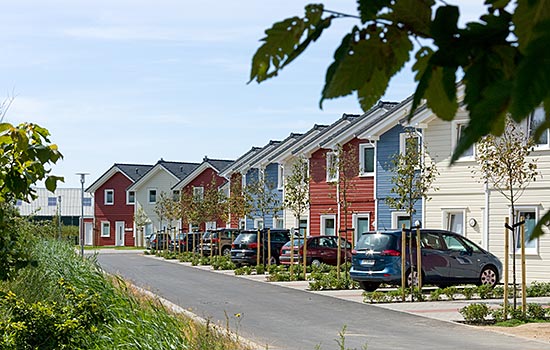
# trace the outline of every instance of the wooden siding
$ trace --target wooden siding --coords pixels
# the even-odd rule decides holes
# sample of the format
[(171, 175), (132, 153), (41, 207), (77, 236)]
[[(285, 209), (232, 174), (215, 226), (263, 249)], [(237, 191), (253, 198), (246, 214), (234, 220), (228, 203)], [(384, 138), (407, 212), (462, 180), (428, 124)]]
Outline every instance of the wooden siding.
[[(93, 244), (99, 246), (106, 246), (115, 245), (115, 222), (123, 220), (125, 229), (124, 236), (124, 246), (134, 246), (133, 224), (134, 220), (134, 205), (130, 204), (126, 204), (126, 188), (132, 184), (131, 180), (121, 173), (117, 172), (100, 187), (94, 194), (94, 217), (95, 223), (93, 231)], [(114, 205), (105, 205), (105, 190), (112, 189), (114, 193)], [(101, 237), (101, 223), (106, 221), (110, 222), (110, 233), (109, 237)]]
[[(484, 241), (485, 190), (484, 185), (473, 171), (478, 168), (476, 161), (459, 161), (450, 168), (449, 162), (452, 151), (453, 124), (436, 119), (428, 124), (425, 132), (429, 153), (437, 163), (440, 174), (436, 181), (436, 186), (440, 189), (431, 193), (432, 200), (426, 202), (426, 223), (429, 228), (445, 228), (443, 213), (450, 209), (463, 209), (465, 213), (465, 235), (469, 238), (483, 246), (503, 260), (505, 255), (504, 248), (504, 219), (509, 213), (509, 204), (503, 196), (494, 189), (489, 190), (489, 216), (488, 241)], [(550, 150), (536, 150), (532, 155), (536, 160), (541, 176), (528, 187), (517, 203), (518, 206), (536, 206), (539, 211), (539, 217), (550, 209)], [(538, 239), (538, 251), (533, 254), (528, 254), (526, 263), (527, 273), (527, 282), (550, 280), (550, 233)], [(520, 262), (518, 253), (517, 258), (517, 278), (520, 283)], [(473, 217), (478, 224), (471, 228), (467, 221)], [(510, 257), (510, 267), (512, 262)]]
[[(271, 188), (276, 197), (279, 202), (279, 206), (282, 205), (282, 190), (277, 189), (278, 177), (278, 163), (270, 163), (264, 170), (264, 177), (267, 188)], [(283, 212), (281, 209), (276, 212), (266, 213), (263, 219), (265, 228), (274, 228), (274, 221), (275, 217), (284, 219)], [(254, 228), (254, 219), (262, 218), (262, 214), (256, 207), (246, 219), (246, 229)], [(255, 168), (249, 170), (247, 173), (247, 184), (251, 184), (258, 179), (259, 170)]]

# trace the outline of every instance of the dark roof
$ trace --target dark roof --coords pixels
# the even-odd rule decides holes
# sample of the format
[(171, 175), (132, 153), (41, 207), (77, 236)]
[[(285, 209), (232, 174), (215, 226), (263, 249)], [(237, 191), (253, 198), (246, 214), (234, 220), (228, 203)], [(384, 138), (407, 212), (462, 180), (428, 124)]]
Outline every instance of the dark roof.
[(231, 160), (211, 159), (206, 157), (203, 160), (203, 162), (207, 162), (215, 168), (219, 172), (223, 171), (225, 169), (229, 166), (235, 162)]
[(148, 171), (154, 166), (150, 165), (130, 164), (121, 164), (115, 163), (116, 164), (114, 166), (118, 167), (123, 173), (134, 181), (134, 182), (138, 180)]
[(197, 168), (201, 164), (199, 163), (178, 162), (166, 161), (162, 159), (157, 162), (158, 165), (161, 165), (180, 180), (181, 180), (187, 176)]

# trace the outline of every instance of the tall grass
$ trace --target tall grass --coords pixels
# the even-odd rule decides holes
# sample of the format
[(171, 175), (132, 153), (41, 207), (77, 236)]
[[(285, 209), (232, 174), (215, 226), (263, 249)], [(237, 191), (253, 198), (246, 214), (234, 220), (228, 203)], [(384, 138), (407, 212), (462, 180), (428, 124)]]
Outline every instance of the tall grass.
[[(158, 302), (142, 295), (130, 288), (120, 279), (106, 276), (100, 271), (94, 256), (83, 259), (77, 255), (69, 244), (53, 240), (40, 240), (32, 249), (32, 255), (39, 265), (35, 267), (28, 267), (20, 271), (16, 279), (0, 284), (0, 289), (4, 291), (10, 290), (27, 302), (47, 302), (65, 305), (65, 292), (58, 282), (62, 279), (79, 293), (89, 294), (97, 292), (97, 312), (104, 313), (105, 322), (99, 326), (97, 332), (90, 332), (82, 347), (89, 349), (187, 349), (207, 350), (214, 349), (220, 350), (247, 349), (242, 345), (237, 343), (229, 336), (219, 333), (207, 325), (201, 325), (181, 315), (175, 315)], [(7, 314), (8, 310), (0, 310), (0, 313)]]

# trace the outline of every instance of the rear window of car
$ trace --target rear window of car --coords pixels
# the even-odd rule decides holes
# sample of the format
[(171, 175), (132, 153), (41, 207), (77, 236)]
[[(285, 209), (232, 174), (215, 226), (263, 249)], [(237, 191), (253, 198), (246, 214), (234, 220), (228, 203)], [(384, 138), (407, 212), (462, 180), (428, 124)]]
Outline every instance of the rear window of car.
[[(294, 242), (294, 246), (301, 246), (303, 244), (304, 240), (302, 239), (296, 239), (295, 237)], [(291, 243), (291, 241), (287, 241), (289, 242), (285, 243), (284, 247), (290, 247)]]
[(377, 233), (366, 233), (361, 236), (356, 245), (356, 249), (364, 249), (377, 251), (388, 250), (397, 250), (398, 248), (397, 241), (398, 243), (397, 237), (391, 234)]
[(249, 243), (256, 242), (257, 236), (257, 234), (253, 233), (242, 233), (240, 234), (239, 234), (233, 243), (236, 244), (245, 243), (245, 244)]

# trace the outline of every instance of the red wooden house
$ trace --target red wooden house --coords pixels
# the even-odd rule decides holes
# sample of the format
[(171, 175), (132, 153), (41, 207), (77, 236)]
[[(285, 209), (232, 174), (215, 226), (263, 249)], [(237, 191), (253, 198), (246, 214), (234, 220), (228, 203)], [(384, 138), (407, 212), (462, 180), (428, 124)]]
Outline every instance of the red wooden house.
[(93, 245), (98, 246), (133, 246), (135, 237), (134, 232), (134, 206), (135, 198), (133, 192), (127, 192), (126, 189), (145, 174), (152, 166), (148, 165), (122, 164), (115, 164), (91, 185), (85, 191), (93, 195), (94, 199), (93, 240)]

